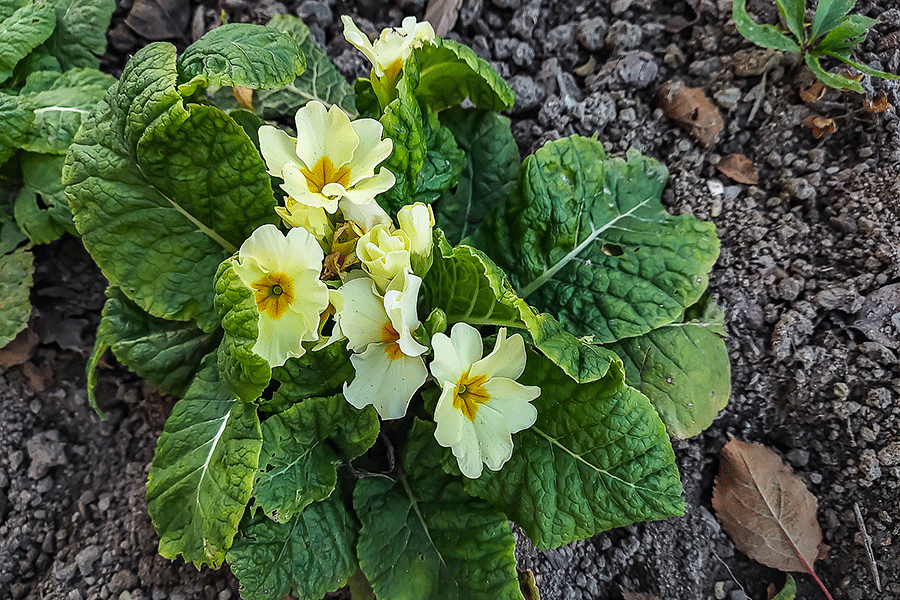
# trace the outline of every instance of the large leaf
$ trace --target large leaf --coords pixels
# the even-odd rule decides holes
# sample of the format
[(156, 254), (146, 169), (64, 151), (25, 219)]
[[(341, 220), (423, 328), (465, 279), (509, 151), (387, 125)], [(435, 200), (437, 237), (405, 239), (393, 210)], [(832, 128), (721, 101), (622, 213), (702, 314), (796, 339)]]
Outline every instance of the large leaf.
[(260, 402), (261, 409), (271, 412), (280, 412), (303, 399), (334, 394), (341, 391), (345, 383), (353, 378), (355, 370), (350, 360), (351, 353), (343, 343), (333, 343), (319, 350), (306, 352), (302, 357), (288, 359), (284, 366), (272, 369), (272, 377), (280, 383), (271, 400), (264, 400)]
[(32, 242), (39, 244), (52, 242), (67, 232), (76, 233), (71, 214), (65, 195), (65, 190), (61, 180), (61, 173), (65, 160), (64, 156), (28, 153), (22, 153), (20, 162), (23, 178), (23, 186), (16, 198), (15, 205), (16, 220), (23, 231)]
[(762, 47), (795, 52), (800, 52), (801, 48), (797, 42), (786, 35), (773, 25), (765, 24), (761, 25), (752, 20), (746, 10), (746, 0), (734, 0), (732, 8), (732, 15), (738, 32), (747, 39), (757, 45)]
[(29, 297), (31, 289), (34, 269), (32, 253), (23, 247), (8, 254), (0, 255), (0, 349), (12, 341), (27, 325), (32, 309)]
[(789, 29), (799, 43), (804, 43), (805, 0), (776, 0), (776, 4)]
[[(418, 59), (419, 83), (415, 93), (431, 108), (436, 111), (457, 105), (467, 98), (474, 104), (476, 108), (499, 111), (511, 108), (514, 103), (514, 93), (508, 84), (485, 60), (478, 57), (472, 49), (455, 41), (445, 39), (438, 41), (437, 45), (425, 44), (411, 55)], [(411, 61), (407, 60), (404, 71)]]
[(814, 51), (820, 53), (828, 51), (837, 52), (844, 50), (848, 50), (857, 46), (865, 40), (869, 28), (879, 22), (876, 19), (860, 15), (850, 15), (843, 18), (837, 26), (825, 35)]
[(224, 330), (224, 335), (218, 350), (218, 368), (221, 376), (239, 398), (247, 402), (252, 402), (258, 399), (271, 379), (271, 368), (267, 362), (253, 351), (259, 332), (258, 324), (259, 314), (254, 298), (253, 291), (244, 284), (234, 270), (234, 258), (222, 262), (217, 271), (215, 279), (215, 297), (214, 304)]
[[(864, 74), (885, 79), (894, 80), (900, 79), (900, 74), (889, 73), (872, 68), (862, 63), (849, 59), (849, 51), (845, 50), (830, 51), (830, 50), (823, 53), (838, 59)], [(809, 65), (809, 59), (806, 64)], [(817, 61), (819, 59), (815, 57)]]
[(574, 136), (547, 144), (524, 161), (517, 188), (502, 209), (493, 212), (472, 238), (509, 276), (520, 295), (539, 310), (551, 313), (575, 336), (593, 336), (593, 342), (608, 343), (622, 338), (637, 336), (680, 318), (686, 308), (698, 300), (707, 285), (709, 272), (720, 251), (714, 224), (699, 221), (689, 214), (675, 216), (666, 212), (659, 199), (668, 174), (664, 166), (632, 149), (624, 158), (607, 158), (601, 143), (594, 139)]
[(97, 331), (97, 338), (110, 347), (118, 360), (138, 375), (156, 385), (166, 392), (180, 397), (185, 393), (196, 375), (204, 358), (216, 349), (221, 337), (221, 330), (205, 333), (194, 322), (172, 321), (151, 316), (126, 297), (118, 288), (111, 287), (107, 291), (108, 298), (103, 308), (102, 318)]
[(21, 7), (31, 4), (33, 0), (0, 0), (0, 22), (10, 17)]
[(100, 64), (100, 57), (106, 50), (106, 35), (116, 4), (115, 0), (52, 0), (57, 15), (55, 31), (45, 44), (46, 50), (59, 60), (61, 67), (65, 70), (76, 67), (97, 68)]
[(323, 500), (331, 495), (337, 482), (337, 465), (361, 455), (374, 443), (379, 431), (379, 419), (373, 407), (359, 410), (350, 405), (341, 395), (307, 399), (282, 412), (271, 416), (262, 424), (263, 442), (259, 468), (254, 480), (253, 497), (268, 517), (277, 522), (286, 522), (314, 502)]
[(443, 230), (451, 244), (457, 244), (474, 231), (492, 209), (506, 198), (514, 187), (521, 162), (516, 144), (511, 132), (509, 119), (494, 112), (454, 107), (440, 113), (441, 122), (452, 132), (459, 147), (465, 151), (466, 162), (461, 173), (455, 191), (447, 190), (435, 205), (434, 212), (437, 226)]
[(452, 187), (456, 185), (462, 170), (466, 162), (466, 153), (459, 148), (451, 131), (440, 123), (437, 113), (427, 107), (424, 112), (425, 119), (424, 128), (426, 151), (425, 159), (416, 179), (415, 190), (413, 200), (416, 202), (431, 203), (439, 198)]
[(514, 541), (505, 516), (482, 500), (471, 497), (465, 492), (459, 479), (443, 473), (439, 465), (441, 452), (433, 438), (434, 426), (417, 420), (402, 456), (402, 465), (407, 471), (400, 481), (371, 477), (358, 481), (354, 496), (354, 506), (362, 524), (357, 548), (361, 568), (374, 589), (376, 597), (394, 600), (523, 600), (518, 585), (513, 553)]
[(46, 40), (52, 33), (56, 24), (56, 13), (52, 5), (45, 1), (25, 5), (15, 11), (12, 15), (0, 22), (0, 82), (4, 81), (11, 76), (16, 65), (35, 48)]
[(219, 380), (214, 355), (208, 358), (183, 399), (176, 404), (158, 441), (147, 484), (148, 511), (160, 537), (159, 553), (172, 560), (179, 554), (199, 567), (204, 564), (219, 567), (232, 543), (251, 493), (252, 479), (257, 467), (261, 444), (260, 423), (254, 406), (236, 400), (224, 383)]
[(334, 66), (323, 51), (313, 42), (308, 28), (301, 20), (289, 15), (274, 15), (266, 26), (291, 36), (295, 40), (306, 58), (306, 70), (291, 83), (282, 88), (276, 90), (256, 92), (253, 105), (264, 118), (271, 119), (282, 116), (295, 114), (297, 110), (312, 100), (317, 100), (328, 106), (336, 104), (352, 116), (356, 115), (353, 89), (344, 77)]
[(698, 434), (708, 427), (721, 409), (726, 405), (730, 394), (730, 364), (724, 342), (724, 312), (708, 299), (695, 315), (687, 315), (683, 320), (663, 326), (641, 336), (623, 339), (609, 347), (623, 359), (626, 382), (647, 396), (656, 409), (671, 435), (682, 439)]
[(241, 597), (245, 600), (275, 600), (291, 593), (302, 599), (317, 599), (345, 585), (357, 568), (354, 546), (356, 539), (356, 524), (343, 506), (339, 494), (335, 493), (326, 500), (312, 504), (288, 523), (277, 523), (261, 514), (248, 518), (242, 526), (242, 536), (237, 537), (227, 555), (227, 561), (241, 585)]
[(211, 106), (185, 104), (180, 95), (194, 93), (191, 85), (176, 86), (175, 48), (168, 43), (153, 43), (138, 52), (126, 67), (119, 82), (112, 86), (95, 113), (86, 118), (69, 152), (63, 176), (76, 225), (85, 244), (111, 284), (121, 288), (125, 294), (152, 315), (173, 320), (196, 319), (203, 330), (209, 330), (219, 323), (213, 308), (213, 280), (217, 267), (262, 223), (274, 221), (274, 198), (264, 162), (249, 137), (234, 121)]
[(813, 42), (836, 27), (855, 5), (857, 0), (818, 0), (818, 2), (814, 16), (809, 39)]
[(804, 58), (806, 65), (815, 76), (827, 85), (836, 89), (848, 89), (861, 94), (864, 93), (862, 87), (859, 82), (841, 75), (825, 71), (821, 65), (819, 56), (809, 52)]
[(27, 98), (34, 107), (35, 118), (28, 139), (22, 146), (25, 150), (42, 153), (65, 154), (73, 140), (82, 120), (103, 98), (107, 89), (116, 81), (113, 77), (93, 69), (72, 69), (62, 74), (44, 71), (31, 75), (20, 93)]
[(209, 85), (228, 86), (241, 86), (256, 89), (261, 88), (265, 89), (281, 87), (292, 81), (305, 70), (305, 58), (296, 41), (288, 35), (261, 25), (233, 23), (212, 30), (186, 49), (179, 61), (179, 73), (183, 82), (198, 76), (204, 77)]
[(22, 145), (27, 139), (34, 117), (33, 107), (27, 100), (17, 96), (0, 93), (0, 121), (3, 125), (0, 129), (0, 165), (7, 161)]
[[(552, 548), (583, 539), (602, 531), (636, 522), (659, 519), (682, 514), (684, 503), (673, 450), (663, 424), (646, 397), (624, 383), (621, 368), (612, 368), (605, 378), (586, 384), (578, 384), (548, 360), (530, 352), (524, 374), (518, 380), (523, 384), (540, 386), (541, 394), (533, 403), (539, 414), (533, 427), (515, 435), (512, 458), (497, 472), (486, 470), (479, 479), (465, 481), (466, 489), (498, 507), (525, 530), (532, 542), (539, 548)], [(447, 453), (445, 468), (456, 470), (455, 460)]]

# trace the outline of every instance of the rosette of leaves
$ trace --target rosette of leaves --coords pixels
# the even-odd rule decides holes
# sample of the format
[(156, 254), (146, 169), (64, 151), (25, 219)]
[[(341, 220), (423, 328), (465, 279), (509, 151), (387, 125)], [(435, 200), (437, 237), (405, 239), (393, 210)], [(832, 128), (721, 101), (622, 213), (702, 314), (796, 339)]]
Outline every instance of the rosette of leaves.
[(821, 64), (821, 58), (826, 56), (835, 58), (862, 73), (886, 79), (898, 79), (900, 76), (875, 69), (852, 59), (854, 49), (865, 41), (869, 29), (880, 20), (860, 15), (849, 15), (857, 0), (818, 0), (811, 26), (806, 23), (806, 0), (776, 0), (776, 5), (787, 28), (787, 32), (771, 24), (758, 24), (751, 19), (746, 9), (746, 0), (735, 0), (733, 4), (733, 17), (739, 33), (758, 46), (799, 53), (800, 58), (818, 79), (830, 87), (864, 93), (859, 82), (844, 76), (826, 71)]

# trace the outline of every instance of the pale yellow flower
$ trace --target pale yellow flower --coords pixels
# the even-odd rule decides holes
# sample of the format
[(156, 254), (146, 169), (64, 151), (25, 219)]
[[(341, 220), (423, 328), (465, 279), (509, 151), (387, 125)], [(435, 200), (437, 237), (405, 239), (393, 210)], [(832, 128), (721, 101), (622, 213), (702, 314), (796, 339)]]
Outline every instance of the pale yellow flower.
[(302, 227), (311, 233), (319, 241), (330, 239), (334, 232), (334, 226), (323, 208), (307, 206), (287, 196), (284, 207), (276, 207), (275, 211), (281, 217), (285, 224), (291, 227)]
[(401, 275), (411, 272), (410, 253), (410, 240), (404, 231), (398, 230), (391, 232), (389, 226), (378, 224), (362, 236), (357, 243), (356, 254), (369, 274), (376, 283), (380, 292), (385, 292), (392, 280)]
[(416, 203), (402, 207), (398, 212), (397, 218), (400, 228), (407, 236), (410, 241), (410, 252), (426, 257), (430, 254), (433, 246), (433, 229), (435, 222), (433, 211), (431, 205), (422, 203)]
[(373, 44), (366, 35), (362, 33), (349, 16), (345, 15), (341, 17), (344, 26), (344, 36), (347, 41), (361, 51), (372, 64), (374, 73), (378, 77), (382, 77), (386, 74), (391, 78), (396, 78), (405, 60), (409, 56), (413, 49), (421, 47), (426, 43), (435, 44), (435, 32), (429, 22), (417, 22), (415, 17), (410, 16), (403, 19), (401, 27), (384, 29), (377, 40)]

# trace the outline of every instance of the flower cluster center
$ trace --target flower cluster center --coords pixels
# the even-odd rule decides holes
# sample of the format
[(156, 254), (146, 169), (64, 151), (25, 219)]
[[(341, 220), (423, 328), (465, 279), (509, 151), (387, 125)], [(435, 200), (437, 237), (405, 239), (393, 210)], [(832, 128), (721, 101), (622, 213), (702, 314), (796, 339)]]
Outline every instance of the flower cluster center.
[(349, 185), (351, 177), (351, 172), (349, 166), (345, 165), (336, 169), (331, 159), (327, 156), (322, 156), (311, 169), (300, 168), (300, 171), (306, 178), (308, 189), (313, 193), (317, 193), (321, 194), (324, 187), (331, 183), (336, 183), (341, 185), (346, 189)]
[(280, 319), (294, 300), (293, 279), (286, 274), (281, 272), (268, 272), (250, 286), (253, 290), (256, 304), (260, 313), (264, 313), (274, 320)]
[(478, 405), (482, 404), (490, 400), (491, 396), (483, 387), (487, 379), (487, 375), (480, 375), (472, 378), (467, 371), (460, 378), (457, 382), (453, 398), (453, 407), (461, 411), (470, 421), (474, 421), (478, 410)]

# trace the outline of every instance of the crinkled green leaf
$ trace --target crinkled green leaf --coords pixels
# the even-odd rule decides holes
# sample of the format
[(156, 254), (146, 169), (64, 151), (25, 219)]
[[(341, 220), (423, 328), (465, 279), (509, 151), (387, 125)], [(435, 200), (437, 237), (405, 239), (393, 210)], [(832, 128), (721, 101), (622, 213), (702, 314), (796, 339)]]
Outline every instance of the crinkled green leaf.
[(855, 5), (857, 0), (819, 0), (815, 11), (809, 39), (813, 42), (836, 27)]
[(15, 200), (15, 215), (20, 227), (33, 243), (40, 244), (52, 242), (67, 232), (72, 233), (76, 232), (61, 180), (61, 173), (65, 160), (64, 156), (37, 154), (26, 152), (21, 155), (20, 161), (23, 178), (23, 186)]
[[(503, 511), (525, 530), (532, 542), (539, 548), (555, 548), (609, 529), (642, 521), (661, 519), (682, 514), (684, 506), (680, 481), (671, 444), (663, 424), (646, 397), (625, 384), (620, 368), (613, 368), (604, 379), (579, 385), (549, 361), (530, 352), (525, 372), (519, 379), (521, 384), (541, 386), (541, 394), (533, 403), (539, 413), (535, 425), (515, 435), (512, 458), (497, 472), (485, 470), (479, 479), (465, 481), (466, 490), (485, 499)], [(455, 460), (448, 452), (445, 456), (445, 467), (456, 470)]]
[(29, 77), (20, 94), (27, 97), (34, 107), (35, 118), (28, 138), (22, 147), (26, 150), (34, 152), (58, 154), (65, 154), (73, 140), (82, 120), (103, 98), (108, 88), (115, 82), (115, 78), (93, 69), (72, 69), (62, 74), (44, 71), (36, 73)]
[(393, 187), (378, 196), (379, 203), (391, 213), (395, 213), (403, 206), (414, 203), (418, 175), (424, 165), (427, 153), (426, 136), (423, 121), (423, 114), (415, 95), (415, 90), (418, 84), (418, 74), (414, 58), (410, 58), (403, 69), (401, 78), (397, 84), (397, 97), (386, 106), (379, 120), (384, 127), (384, 138), (391, 138), (393, 142), (392, 155), (381, 165), (395, 174), (396, 182)]
[(34, 49), (50, 37), (56, 24), (56, 13), (51, 3), (44, 1), (24, 5), (17, 10), (9, 17), (0, 22), (0, 82), (7, 80), (12, 74), (16, 64), (24, 58)]
[(271, 400), (260, 401), (260, 408), (270, 412), (280, 412), (303, 399), (334, 394), (341, 391), (345, 383), (353, 378), (355, 370), (350, 360), (351, 353), (343, 343), (334, 343), (316, 351), (308, 351), (301, 357), (288, 359), (284, 366), (273, 369), (272, 377), (280, 382), (279, 388), (275, 391)]
[(786, 577), (784, 586), (771, 600), (795, 600), (797, 590), (795, 581), (790, 573), (785, 573)]
[(850, 59), (846, 56), (845, 51), (826, 51), (824, 54), (831, 56), (838, 59), (864, 74), (885, 79), (893, 80), (900, 79), (900, 75), (877, 70), (873, 69), (862, 63)]
[(236, 538), (227, 556), (227, 562), (240, 583), (242, 600), (276, 600), (291, 594), (300, 599), (317, 599), (344, 586), (357, 567), (354, 545), (356, 541), (357, 529), (354, 520), (345, 510), (338, 493), (325, 500), (313, 503), (288, 523), (277, 523), (261, 514), (248, 518), (242, 526), (242, 535)]
[(758, 46), (787, 51), (800, 52), (801, 48), (796, 41), (787, 36), (776, 27), (769, 24), (759, 25), (751, 19), (746, 9), (746, 0), (733, 0), (732, 15), (738, 32), (744, 37)]
[(287, 410), (269, 417), (262, 425), (263, 444), (258, 471), (254, 479), (253, 495), (256, 503), (268, 517), (278, 522), (286, 522), (314, 502), (323, 500), (331, 495), (337, 482), (337, 466), (345, 460), (356, 458), (374, 444), (379, 432), (379, 419), (372, 405), (358, 411), (340, 395), (310, 399), (295, 404)]
[(820, 62), (819, 56), (812, 54), (807, 54), (804, 59), (807, 66), (815, 76), (829, 86), (836, 89), (848, 89), (859, 93), (863, 93), (861, 85), (856, 81), (843, 76), (825, 71)]
[(110, 346), (100, 338), (96, 338), (92, 352), (88, 359), (86, 367), (86, 388), (89, 404), (101, 420), (106, 420), (106, 415), (100, 408), (96, 398), (95, 390), (98, 382), (97, 373), (97, 369), (103, 356)]
[(798, 41), (802, 43), (804, 39), (805, 0), (776, 0), (776, 4), (789, 29)]
[(825, 36), (813, 52), (822, 53), (829, 51), (834, 52), (854, 48), (865, 40), (869, 28), (880, 21), (876, 19), (860, 15), (850, 15), (843, 18), (840, 23)]
[(578, 338), (565, 330), (561, 324), (549, 314), (541, 313), (527, 319), (528, 327), (534, 346), (575, 381), (579, 383), (586, 383), (598, 380), (606, 376), (612, 365), (620, 365), (621, 361), (615, 353), (587, 338)]
[(440, 112), (441, 122), (452, 132), (459, 147), (465, 151), (465, 163), (459, 177), (456, 189), (445, 191), (434, 207), (436, 225), (443, 230), (451, 244), (457, 244), (474, 231), (492, 209), (503, 201), (514, 187), (521, 162), (516, 143), (512, 136), (509, 119), (494, 112), (455, 107)]
[(356, 113), (353, 89), (344, 77), (334, 66), (323, 51), (314, 42), (306, 25), (299, 19), (290, 15), (274, 15), (266, 26), (291, 36), (295, 40), (306, 58), (306, 70), (292, 82), (277, 90), (261, 91), (254, 94), (254, 107), (264, 118), (271, 119), (282, 116), (295, 114), (297, 110), (312, 100), (319, 100), (327, 106), (336, 104), (353, 117)]
[[(477, 56), (473, 50), (462, 44), (451, 40), (444, 39), (438, 41), (438, 45), (426, 44), (412, 54), (418, 59), (419, 82), (416, 91), (417, 96), (435, 111), (458, 105), (467, 98), (479, 109), (499, 111), (511, 108), (514, 103), (514, 92), (501, 76), (483, 59)], [(407, 60), (404, 70), (411, 61)]]
[(709, 272), (719, 253), (719, 243), (713, 223), (701, 222), (688, 214), (674, 216), (667, 212), (659, 200), (668, 174), (664, 166), (632, 149), (624, 158), (608, 158), (600, 141), (573, 135), (546, 145), (524, 161), (517, 187), (503, 208), (493, 212), (472, 238), (509, 276), (519, 295), (539, 310), (553, 314), (567, 330), (578, 337), (593, 336), (592, 342), (607, 343), (626, 337), (636, 336), (680, 318), (686, 307), (697, 301), (707, 285)]
[(254, 24), (234, 23), (221, 26), (208, 32), (199, 40), (186, 49), (178, 63), (180, 81), (188, 81), (198, 76), (205, 78), (209, 85), (228, 86), (241, 86), (256, 89), (270, 89), (287, 85), (305, 70), (305, 58), (296, 41), (288, 35), (274, 29)]
[(32, 253), (24, 248), (20, 248), (11, 253), (0, 255), (0, 348), (4, 347), (16, 337), (27, 325), (32, 309), (30, 298), (34, 270)]
[(252, 350), (258, 337), (258, 326), (259, 314), (252, 290), (244, 284), (234, 270), (234, 258), (221, 262), (215, 277), (215, 295), (214, 304), (224, 330), (224, 336), (218, 348), (218, 368), (223, 380), (227, 383), (238, 397), (247, 402), (252, 402), (258, 399), (271, 379), (271, 369), (268, 363)]
[(515, 569), (514, 541), (505, 515), (485, 502), (466, 493), (459, 479), (443, 473), (439, 464), (441, 453), (433, 437), (434, 426), (417, 420), (403, 453), (402, 464), (407, 473), (400, 481), (373, 477), (362, 479), (357, 484), (354, 496), (354, 506), (362, 524), (357, 549), (361, 569), (371, 583), (377, 597), (396, 600), (522, 600)]
[(687, 316), (678, 322), (668, 324), (637, 337), (624, 339), (610, 346), (623, 360), (626, 382), (647, 396), (661, 417), (670, 435), (682, 439), (696, 435), (707, 428), (727, 402), (730, 395), (730, 365), (724, 341), (724, 312), (707, 298), (698, 308), (700, 314)]
[(217, 329), (212, 332), (203, 332), (194, 322), (172, 321), (153, 317), (141, 309), (117, 288), (112, 287), (107, 290), (108, 298), (103, 308), (101, 321), (97, 331), (97, 338), (109, 345), (118, 360), (139, 376), (159, 387), (166, 392), (180, 397), (185, 393), (199, 370), (204, 357), (215, 351), (222, 336), (221, 330)]
[(219, 379), (214, 356), (210, 355), (182, 400), (176, 404), (158, 441), (147, 483), (147, 499), (148, 511), (160, 538), (159, 551), (162, 556), (173, 560), (179, 554), (199, 568), (205, 563), (215, 567), (220, 566), (235, 535), (251, 493), (253, 475), (257, 469), (261, 443), (260, 425), (255, 407), (235, 399), (228, 387)]
[(436, 113), (429, 109), (425, 109), (425, 116), (424, 129), (426, 140), (426, 155), (422, 167), (417, 176), (415, 190), (414, 201), (418, 202), (431, 203), (439, 198), (452, 187), (456, 185), (462, 170), (466, 162), (466, 153), (459, 148), (450, 130), (441, 124)]
[(24, 6), (31, 4), (33, 0), (0, 0), (0, 22), (12, 16), (16, 11)]
[(116, 5), (115, 0), (51, 0), (56, 10), (56, 28), (45, 44), (46, 50), (60, 61), (61, 66), (65, 70), (76, 67), (97, 68), (100, 64), (100, 57), (106, 50), (106, 33), (110, 25), (110, 20)]
[[(11, 253), (15, 248), (28, 239), (26, 235), (21, 230), (17, 224), (13, 214), (12, 207), (3, 202), (0, 202), (0, 256)], [(0, 188), (0, 194), (6, 195), (9, 192)]]
[(208, 331), (219, 324), (213, 307), (213, 279), (218, 265), (238, 248), (257, 226), (275, 220), (273, 209), (275, 202), (264, 161), (248, 136), (233, 120), (213, 107), (185, 103), (180, 95), (191, 95), (200, 81), (176, 87), (175, 48), (168, 43), (152, 43), (137, 53), (127, 65), (119, 82), (113, 85), (96, 111), (86, 118), (68, 154), (63, 176), (75, 221), (85, 245), (109, 281), (151, 315), (176, 320), (196, 319), (201, 328)]
[(33, 106), (25, 99), (17, 96), (0, 93), (0, 121), (3, 125), (0, 129), (0, 165), (12, 157), (15, 152), (25, 143), (34, 119)]

